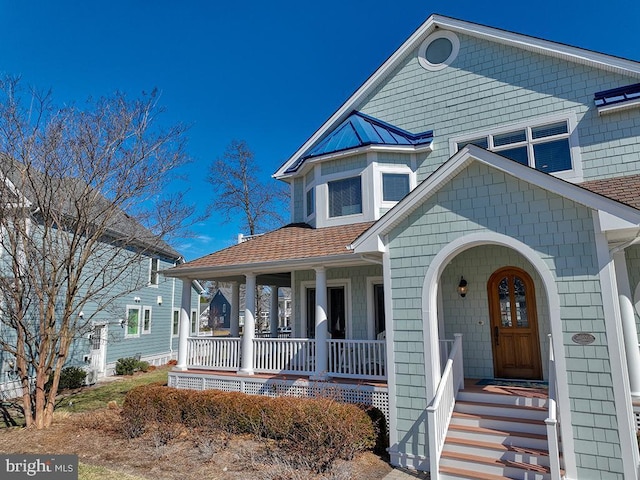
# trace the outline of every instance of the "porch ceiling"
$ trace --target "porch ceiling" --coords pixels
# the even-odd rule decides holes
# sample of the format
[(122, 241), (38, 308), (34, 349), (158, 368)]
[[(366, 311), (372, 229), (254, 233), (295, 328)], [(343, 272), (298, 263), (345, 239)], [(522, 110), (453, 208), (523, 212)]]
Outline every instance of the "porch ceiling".
[(277, 285), (281, 282), (290, 283), (290, 272), (320, 266), (348, 266), (362, 264), (368, 261), (347, 248), (353, 241), (371, 226), (374, 222), (368, 222), (334, 227), (313, 228), (307, 224), (291, 224), (238, 244), (164, 271), (165, 275), (170, 277), (244, 281), (244, 273), (257, 273), (265, 282), (272, 281)]

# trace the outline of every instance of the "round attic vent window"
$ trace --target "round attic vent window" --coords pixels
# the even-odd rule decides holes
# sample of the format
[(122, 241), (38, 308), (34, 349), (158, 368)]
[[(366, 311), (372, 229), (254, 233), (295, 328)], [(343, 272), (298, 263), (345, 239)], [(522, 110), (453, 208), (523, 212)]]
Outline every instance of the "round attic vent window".
[(428, 70), (435, 71), (447, 67), (456, 57), (459, 50), (459, 42), (458, 38), (453, 32), (445, 31), (437, 31), (427, 37), (420, 47), (418, 54), (419, 61), (422, 67)]

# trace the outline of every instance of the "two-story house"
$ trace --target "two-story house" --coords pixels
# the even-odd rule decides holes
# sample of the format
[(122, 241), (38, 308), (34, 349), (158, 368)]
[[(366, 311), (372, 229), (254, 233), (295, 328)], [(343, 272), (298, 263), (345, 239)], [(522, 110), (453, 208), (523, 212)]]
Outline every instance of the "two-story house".
[[(639, 460), (633, 403), (640, 395), (640, 357), (637, 329), (640, 295), (640, 63), (433, 14), (273, 175), (291, 186), (291, 225), (171, 269), (168, 275), (188, 281), (203, 277), (232, 282), (237, 299), (238, 284), (245, 283), (248, 294), (243, 337), (199, 342), (187, 338), (188, 314), (183, 308), (178, 367), (170, 374), (170, 385), (186, 388), (215, 388), (267, 395), (315, 395), (325, 387), (340, 391), (344, 401), (368, 402), (384, 410), (389, 423), (391, 464), (429, 471), (432, 478), (498, 478), (637, 479)], [(254, 292), (257, 285), (292, 287), (292, 339), (254, 339)]]

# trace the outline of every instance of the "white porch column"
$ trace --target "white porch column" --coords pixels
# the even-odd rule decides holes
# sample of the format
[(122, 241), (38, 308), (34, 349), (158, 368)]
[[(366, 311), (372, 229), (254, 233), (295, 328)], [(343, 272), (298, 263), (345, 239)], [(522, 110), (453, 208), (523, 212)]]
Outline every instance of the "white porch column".
[(239, 337), (239, 308), (240, 304), (239, 287), (239, 282), (231, 282), (231, 300), (230, 323), (230, 333), (231, 337)]
[(328, 356), (327, 341), (328, 337), (327, 306), (327, 290), (326, 269), (322, 267), (315, 268), (316, 276), (316, 300), (315, 323), (316, 359), (316, 365), (315, 374), (312, 379), (320, 380), (328, 377), (327, 373), (328, 365)]
[(270, 338), (278, 338), (279, 315), (278, 286), (273, 285), (269, 287), (271, 291), (270, 304), (270, 312), (269, 316), (270, 320)]
[(623, 250), (613, 254), (620, 307), (621, 318), (630, 385), (631, 396), (635, 398), (640, 398), (640, 349), (638, 343), (638, 339), (631, 290), (630, 286), (625, 254)]
[(182, 279), (182, 290), (180, 316), (179, 331), (178, 356), (178, 362), (175, 369), (183, 370), (187, 370), (187, 352), (188, 344), (187, 340), (189, 335), (190, 327), (191, 294), (192, 279)]
[(241, 343), (241, 366), (239, 373), (250, 375), (254, 375), (253, 366), (253, 342), (255, 335), (255, 319), (256, 287), (256, 274), (250, 273), (246, 274), (245, 295), (245, 305), (244, 328)]

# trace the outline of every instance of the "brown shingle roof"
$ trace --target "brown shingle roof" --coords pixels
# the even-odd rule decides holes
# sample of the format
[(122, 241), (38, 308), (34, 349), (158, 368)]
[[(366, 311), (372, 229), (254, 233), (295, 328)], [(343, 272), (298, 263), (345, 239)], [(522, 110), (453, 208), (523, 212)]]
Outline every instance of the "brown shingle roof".
[(351, 253), (347, 248), (355, 239), (371, 226), (375, 222), (368, 222), (341, 226), (320, 228), (315, 229), (307, 224), (290, 224), (265, 234), (181, 265), (172, 269), (175, 273), (185, 269), (209, 267), (219, 267), (273, 262), (330, 256)]
[(578, 185), (593, 192), (607, 197), (640, 210), (640, 175), (630, 175), (627, 176), (587, 181)]

